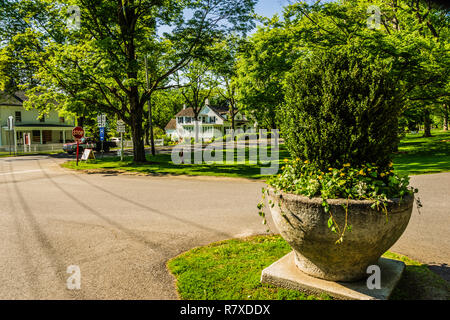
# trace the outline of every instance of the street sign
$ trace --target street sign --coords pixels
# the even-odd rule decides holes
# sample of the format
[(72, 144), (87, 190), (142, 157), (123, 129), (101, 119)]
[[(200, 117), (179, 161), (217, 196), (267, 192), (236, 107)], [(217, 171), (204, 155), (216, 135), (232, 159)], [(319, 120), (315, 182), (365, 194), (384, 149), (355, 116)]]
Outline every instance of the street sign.
[(117, 123), (117, 132), (120, 133), (125, 133), (126, 131), (125, 122), (122, 120), (118, 120)]
[(84, 129), (81, 127), (77, 127), (73, 129), (72, 134), (76, 141), (77, 140), (81, 140), (84, 136)]
[(98, 115), (97, 119), (98, 125), (99, 128), (104, 127), (106, 127), (106, 115), (104, 114), (100, 114), (102, 115)]
[(122, 120), (118, 120), (117, 123), (117, 132), (120, 133), (120, 138), (121, 146), (120, 153), (117, 154), (120, 155), (121, 161), (123, 161), (124, 153), (123, 135), (126, 131), (125, 122)]
[(78, 167), (79, 155), (79, 145), (80, 141), (84, 136), (84, 129), (81, 127), (75, 127), (72, 132), (72, 134), (75, 139), (77, 143), (76, 158), (76, 164)]
[(105, 127), (100, 127), (100, 141), (103, 141), (101, 142), (105, 141)]
[(86, 161), (90, 159), (95, 159), (94, 152), (93, 154), (92, 149), (85, 149), (81, 158), (82, 161)]

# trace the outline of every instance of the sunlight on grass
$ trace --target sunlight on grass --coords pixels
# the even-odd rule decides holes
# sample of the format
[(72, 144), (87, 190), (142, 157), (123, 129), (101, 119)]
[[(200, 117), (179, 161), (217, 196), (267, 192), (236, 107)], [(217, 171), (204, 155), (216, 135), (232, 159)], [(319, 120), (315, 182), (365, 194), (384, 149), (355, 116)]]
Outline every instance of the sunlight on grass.
[[(261, 284), (260, 279), (262, 270), (291, 251), (289, 245), (279, 236), (257, 236), (252, 238), (227, 240), (191, 250), (169, 261), (167, 266), (177, 279), (177, 289), (181, 299), (194, 300), (207, 300), (211, 299), (224, 300), (293, 300), (330, 299), (330, 297), (323, 295), (319, 297), (310, 295), (294, 290), (288, 290)], [(401, 255), (389, 252), (383, 255), (387, 258), (403, 261), (407, 266), (403, 276), (397, 287), (390, 298), (395, 300), (412, 299), (448, 298), (450, 286), (447, 282), (429, 270), (425, 265)]]
[[(264, 179), (268, 176), (261, 176), (261, 168), (270, 165), (252, 164), (248, 161), (238, 161), (237, 154), (234, 155), (235, 163), (230, 163), (208, 164), (204, 163), (200, 165), (192, 164), (186, 164), (176, 165), (172, 163), (170, 154), (159, 154), (154, 157), (148, 156), (148, 163), (144, 164), (134, 164), (131, 157), (126, 157), (124, 162), (120, 162), (120, 157), (107, 157), (93, 161), (85, 162), (81, 162), (77, 168), (74, 161), (62, 165), (67, 168), (81, 170), (113, 170), (155, 175), (176, 175), (209, 176), (238, 177), (253, 179)], [(409, 135), (402, 141), (399, 147), (399, 151), (394, 158), (394, 167), (399, 173), (411, 175), (418, 174), (424, 174), (444, 172), (450, 171), (450, 132), (438, 131), (433, 131), (434, 138), (423, 138), (421, 134)], [(290, 157), (285, 145), (280, 145), (279, 158), (278, 163), (281, 170), (282, 160)], [(246, 147), (246, 159), (249, 159), (250, 148)], [(225, 152), (222, 159), (226, 160)], [(268, 152), (270, 156), (270, 147)]]

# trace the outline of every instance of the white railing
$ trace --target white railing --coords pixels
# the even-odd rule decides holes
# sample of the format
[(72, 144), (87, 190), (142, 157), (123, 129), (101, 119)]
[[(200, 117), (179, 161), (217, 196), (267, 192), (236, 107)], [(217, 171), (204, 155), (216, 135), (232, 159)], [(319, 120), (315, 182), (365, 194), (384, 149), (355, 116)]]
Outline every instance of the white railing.
[(48, 152), (55, 152), (62, 151), (63, 149), (63, 144), (32, 144), (31, 146), (17, 145), (17, 149), (16, 150), (14, 146), (4, 146), (0, 147), (0, 151), (3, 152), (14, 152), (15, 150), (19, 153), (27, 153)]

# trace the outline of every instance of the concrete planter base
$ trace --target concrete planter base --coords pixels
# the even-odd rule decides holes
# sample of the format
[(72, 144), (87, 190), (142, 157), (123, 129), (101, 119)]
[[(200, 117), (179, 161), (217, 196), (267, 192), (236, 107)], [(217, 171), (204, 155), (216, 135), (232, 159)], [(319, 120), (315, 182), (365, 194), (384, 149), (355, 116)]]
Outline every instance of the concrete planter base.
[[(372, 209), (372, 201), (333, 199), (327, 201), (335, 219), (342, 228), (348, 215), (348, 222), (352, 227), (352, 232), (346, 232), (343, 243), (336, 245), (339, 235), (331, 232), (327, 224), (330, 215), (324, 211), (321, 198), (309, 198), (297, 195), (279, 192), (269, 187), (267, 196), (273, 205), (270, 210), (274, 222), (281, 235), (293, 249), (295, 256), (291, 265), (304, 273), (323, 280), (348, 282), (359, 281), (367, 276), (366, 271), (368, 266), (377, 264), (380, 258), (402, 235), (410, 220), (414, 199), (411, 194), (402, 199), (392, 199), (386, 203), (387, 215), (380, 210)], [(347, 212), (343, 206), (348, 206)]]
[(293, 290), (297, 290), (312, 294), (318, 295), (324, 293), (338, 299), (351, 300), (387, 300), (390, 296), (401, 277), (406, 265), (402, 262), (390, 259), (380, 258), (377, 264), (381, 270), (381, 289), (376, 289), (372, 290), (368, 289), (366, 279), (351, 283), (343, 282), (334, 282), (316, 278), (308, 275), (297, 268), (294, 262), (295, 256), (293, 251), (267, 268), (263, 270), (261, 280), (262, 283)]

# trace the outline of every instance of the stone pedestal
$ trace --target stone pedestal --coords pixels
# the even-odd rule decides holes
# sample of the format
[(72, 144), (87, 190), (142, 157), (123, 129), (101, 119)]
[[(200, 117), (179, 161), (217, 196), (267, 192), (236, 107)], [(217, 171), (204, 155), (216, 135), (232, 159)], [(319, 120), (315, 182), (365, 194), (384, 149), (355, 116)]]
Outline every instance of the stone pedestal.
[(405, 268), (405, 263), (390, 259), (380, 258), (378, 265), (381, 270), (381, 289), (368, 289), (366, 280), (355, 282), (337, 282), (324, 280), (307, 275), (301, 271), (295, 266), (294, 257), (294, 252), (291, 252), (267, 268), (263, 270), (262, 274), (261, 283), (268, 284), (287, 289), (297, 290), (316, 295), (323, 293), (338, 299), (353, 300), (387, 300), (400, 279)]

